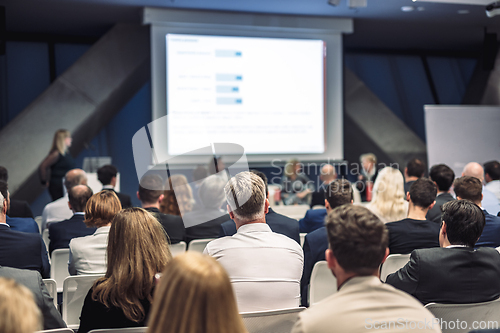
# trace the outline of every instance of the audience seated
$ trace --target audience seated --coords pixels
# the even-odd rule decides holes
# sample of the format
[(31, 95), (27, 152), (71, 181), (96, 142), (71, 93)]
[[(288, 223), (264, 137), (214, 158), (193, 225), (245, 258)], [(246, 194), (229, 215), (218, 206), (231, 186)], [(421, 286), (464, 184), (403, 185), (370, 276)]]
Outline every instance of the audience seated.
[(372, 153), (367, 153), (360, 156), (361, 169), (356, 182), (356, 187), (360, 193), (362, 201), (371, 201), (372, 198), (371, 193), (375, 182), (378, 175), (378, 169), (376, 168), (377, 160), (376, 156)]
[(309, 204), (312, 192), (314, 192), (314, 186), (307, 176), (301, 172), (302, 165), (298, 159), (290, 159), (285, 165), (283, 175), (281, 182), (281, 198), (284, 205)]
[[(325, 164), (321, 169), (319, 178), (323, 182), (316, 191), (312, 193), (312, 197), (310, 205), (310, 208), (313, 208), (315, 206), (324, 206), (325, 195), (325, 191), (329, 183), (336, 179), (337, 175), (334, 166), (329, 164)], [(323, 219), (321, 222), (324, 223)]]
[(484, 164), (484, 177), (486, 183), (485, 187), (495, 195), (500, 202), (500, 163), (497, 161), (491, 161)]
[(84, 222), (84, 212), (87, 202), (93, 194), (91, 189), (86, 185), (76, 185), (78, 186), (71, 187), (68, 192), (69, 200), (69, 206), (74, 214), (70, 219), (56, 223), (51, 223), (49, 226), (49, 237), (50, 241), (49, 246), (49, 253), (51, 254), (56, 249), (69, 248), (69, 243), (73, 238), (91, 235), (95, 232), (96, 228), (88, 228)]
[(410, 190), (411, 185), (418, 179), (424, 176), (425, 170), (425, 164), (421, 160), (417, 158), (413, 158), (408, 162), (404, 172), (405, 185), (404, 183), (405, 196), (406, 196)]
[(404, 184), (403, 176), (399, 170), (391, 167), (384, 167), (378, 174), (373, 187), (373, 195), (372, 200), (366, 207), (379, 217), (384, 223), (396, 221), (400, 220), (406, 217), (408, 208), (408, 204), (405, 199)]
[[(10, 217), (6, 214), (6, 222), (10, 227), (13, 230), (24, 232), (34, 233), (38, 234), (40, 233), (37, 222), (32, 218), (16, 218)], [(0, 192), (7, 193), (6, 202), (7, 208), (7, 212), (8, 212), (11, 204), (11, 200), (7, 182), (0, 180)]]
[(435, 185), (431, 180), (424, 178), (420, 178), (413, 182), (407, 195), (407, 201), (409, 202), (408, 217), (400, 221), (387, 223), (387, 227), (389, 232), (389, 244), (390, 254), (407, 254), (416, 249), (436, 247), (439, 247), (439, 235), (440, 227), (438, 224), (426, 219), (426, 215), (429, 209), (431, 209), (435, 203), (437, 189)]
[(66, 173), (65, 178), (64, 185), (67, 191), (67, 192), (63, 197), (56, 200), (50, 203), (45, 206), (42, 215), (42, 222), (41, 231), (47, 228), (49, 224), (69, 219), (73, 216), (73, 212), (71, 210), (68, 205), (68, 193), (70, 188), (77, 185), (87, 185), (87, 175), (83, 170), (79, 169), (72, 169)]
[(220, 208), (225, 200), (224, 191), (224, 186), (226, 182), (223, 177), (216, 175), (212, 175), (204, 179), (201, 185), (199, 191), (200, 200), (203, 207), (193, 211), (183, 214), (183, 220), (186, 227), (186, 241), (189, 242), (195, 239), (218, 238), (220, 227), (222, 223), (230, 219), (228, 213)]
[(40, 312), (35, 303), (32, 294), (29, 289), (13, 280), (0, 277), (0, 319), (0, 333), (33, 333), (40, 330), (42, 326)]
[(184, 214), (193, 210), (194, 202), (191, 188), (189, 185), (185, 176), (181, 174), (176, 174), (168, 178), (168, 186), (166, 183), (165, 187), (164, 198), (160, 205), (160, 211), (165, 214), (175, 215), (179, 216), (183, 216)]
[(43, 278), (49, 278), (50, 274), (50, 267), (46, 248), (44, 243), (40, 234), (28, 233), (12, 230), (6, 222), (6, 214), (8, 206), (8, 194), (7, 187), (5, 182), (0, 182), (5, 185), (0, 187), (0, 265), (14, 268), (35, 270), (39, 272)]
[(438, 190), (435, 204), (428, 212), (426, 216), (427, 220), (432, 221), (440, 225), (442, 220), (441, 218), (442, 214), (441, 208), (444, 203), (451, 201), (456, 199), (450, 194), (450, 189), (453, 183), (455, 176), (454, 172), (451, 168), (444, 164), (433, 165), (429, 173), (430, 178), (435, 184)]
[[(310, 282), (311, 275), (314, 265), (319, 261), (325, 260), (325, 252), (328, 247), (327, 231), (325, 226), (322, 227), (306, 235), (303, 246), (304, 254), (304, 268), (301, 283), (302, 306), (308, 306), (308, 289)], [(325, 205), (328, 212), (339, 206), (346, 204), (352, 204), (353, 200), (353, 189), (350, 182), (344, 179), (337, 179), (330, 183), (325, 194)]]
[[(496, 215), (500, 212), (500, 203), (496, 196), (491, 192), (483, 186), (482, 192), (483, 196), (481, 203), (482, 207), (491, 214)], [(483, 184), (484, 178), (484, 170), (482, 166), (478, 163), (474, 162), (470, 162), (463, 168), (462, 176), (469, 176), (478, 178)]]
[(148, 325), (148, 333), (192, 333), (196, 332), (211, 333), (246, 333), (247, 331), (239, 314), (232, 287), (228, 275), (220, 264), (212, 258), (195, 252), (187, 252), (176, 257), (170, 262), (162, 275), (154, 296), (154, 300)]
[(455, 180), (454, 185), (454, 190), (458, 200), (464, 199), (471, 201), (482, 208), (485, 218), (485, 225), (480, 238), (476, 242), (476, 247), (496, 247), (500, 246), (500, 217), (488, 213), (485, 209), (481, 207), (482, 194), (482, 184), (478, 178), (465, 176)]
[[(7, 216), (14, 218), (34, 218), (34, 216), (28, 203), (28, 202), (22, 200), (10, 199), (10, 206), (7, 212)], [(8, 172), (6, 168), (0, 165), (0, 180), (8, 183)]]
[[(291, 333), (312, 332), (310, 333), (343, 332), (354, 333), (380, 329), (386, 332), (406, 332), (417, 330), (423, 332), (441, 332), (439, 324), (431, 325), (415, 325), (421, 322), (435, 323), (433, 315), (416, 300), (409, 295), (381, 282), (379, 278), (379, 267), (388, 255), (388, 233), (384, 224), (372, 213), (364, 207), (353, 205), (345, 205), (338, 207), (328, 214), (326, 224), (328, 235), (329, 249), (326, 250), (326, 261), (337, 281), (338, 292), (332, 295), (299, 314), (299, 318)], [(395, 324), (405, 320), (412, 325), (402, 326)], [(393, 323), (385, 328), (382, 323)]]
[(165, 269), (171, 257), (166, 236), (159, 222), (149, 213), (141, 208), (130, 208), (120, 211), (114, 218), (110, 228), (107, 252), (107, 260), (108, 264), (105, 276), (97, 280), (89, 291), (85, 299), (81, 314), (80, 321), (79, 333), (85, 333), (91, 330), (109, 328), (141, 327), (146, 325), (146, 321), (150, 310), (155, 282), (154, 276)]
[(143, 209), (151, 213), (161, 224), (167, 234), (170, 244), (176, 244), (185, 240), (185, 233), (186, 235), (184, 224), (181, 216), (161, 213), (159, 209), (160, 205), (164, 198), (164, 185), (163, 180), (159, 175), (153, 174), (147, 174), (141, 178), (138, 191), (137, 196), (141, 203)]
[(120, 202), (114, 191), (110, 190), (104, 190), (95, 194), (87, 201), (85, 209), (85, 218), (84, 223), (89, 228), (97, 228), (97, 230), (91, 235), (71, 239), (69, 243), (69, 273), (72, 275), (97, 274), (104, 274), (106, 271), (106, 252), (108, 241), (108, 236), (112, 220), (117, 213), (122, 209)]
[[(279, 233), (289, 237), (293, 239), (300, 244), (299, 226), (298, 222), (294, 219), (288, 217), (277, 213), (269, 207), (268, 212), (265, 217), (267, 223), (273, 232)], [(234, 235), (237, 232), (235, 223), (232, 219), (221, 224), (219, 235), (219, 237), (230, 236)], [(264, 181), (266, 193), (266, 199), (270, 198), (268, 189), (267, 178), (265, 174), (259, 171), (255, 170), (251, 170), (251, 172), (257, 175)]]
[(112, 165), (104, 165), (97, 170), (98, 181), (99, 180), (103, 186), (103, 190), (112, 190), (117, 196), (120, 201), (122, 208), (127, 208), (132, 207), (131, 199), (129, 195), (122, 193), (116, 192), (115, 189), (117, 178), (118, 171), (116, 167)]
[(477, 205), (467, 200), (454, 200), (443, 205), (443, 221), (439, 236), (440, 248), (419, 249), (412, 252), (409, 262), (397, 272), (389, 275), (386, 282), (391, 285), (410, 294), (425, 304), (432, 302), (441, 303), (475, 303), (489, 301), (496, 299), (500, 296), (500, 255), (495, 249), (483, 247), (475, 250), (474, 246), (482, 232), (485, 224), (484, 214)]
[[(300, 306), (300, 278), (302, 274), (303, 262), (303, 253), (299, 244), (290, 238), (272, 231), (266, 223), (265, 215), (268, 211), (269, 203), (266, 198), (265, 185), (262, 179), (254, 173), (248, 172), (241, 172), (229, 180), (224, 189), (231, 218), (236, 223), (237, 233), (231, 237), (223, 237), (210, 242), (203, 252), (215, 258), (227, 271), (235, 291), (239, 311), (244, 312), (288, 308)], [(199, 191), (203, 200), (203, 191)]]
[[(4, 267), (0, 266), (0, 277), (11, 279), (24, 286), (30, 290), (34, 298), (36, 304), (42, 316), (43, 322), (43, 330), (62, 328), (66, 328), (66, 325), (61, 316), (61, 315), (54, 305), (53, 300), (42, 280), (40, 273), (34, 271), (23, 269), (19, 269), (8, 267)], [(6, 317), (2, 314), (0, 314), (1, 322), (3, 322)], [(0, 287), (0, 293), (3, 288), (4, 287)], [(1, 300), (0, 304), (4, 302)]]

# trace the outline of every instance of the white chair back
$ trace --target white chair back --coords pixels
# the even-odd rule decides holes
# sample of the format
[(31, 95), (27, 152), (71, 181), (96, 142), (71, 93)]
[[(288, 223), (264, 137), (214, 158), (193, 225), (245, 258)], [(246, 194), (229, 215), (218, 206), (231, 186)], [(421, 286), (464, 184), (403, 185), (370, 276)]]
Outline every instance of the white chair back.
[(305, 240), (305, 236), (306, 238), (307, 233), (301, 233), (299, 234), (300, 238), (300, 243), (301, 247), (303, 247)]
[(410, 254), (393, 254), (388, 256), (385, 262), (384, 262), (381, 267), (380, 278), (384, 283), (386, 280), (387, 276), (397, 271), (408, 263), (410, 258)]
[(55, 280), (51, 279), (43, 279), (43, 281), (50, 295), (53, 299), (54, 306), (55, 306), (57, 310), (57, 285)]
[(211, 241), (215, 239), (216, 238), (209, 238), (207, 239), (201, 239), (193, 240), (189, 243), (187, 252), (188, 251), (194, 251), (198, 252), (203, 253), (204, 250), (207, 244)]
[(273, 210), (278, 213), (284, 215), (293, 219), (297, 219), (298, 220), (304, 217), (306, 213), (309, 209), (309, 205), (278, 205), (273, 207)]
[(132, 327), (131, 328), (127, 328), (107, 329), (100, 329), (92, 330), (88, 333), (146, 333), (147, 331), (147, 327)]
[(62, 318), (70, 329), (78, 329), (81, 320), (79, 319), (85, 298), (94, 281), (100, 277), (104, 276), (103, 274), (89, 275), (69, 276), (64, 280), (63, 289)]
[(36, 216), (34, 219), (38, 226), (39, 232), (41, 232), (42, 218), (42, 216)]
[(184, 253), (186, 250), (187, 245), (186, 242), (182, 241), (181, 242), (174, 244), (172, 244), (169, 246), (172, 257), (175, 257), (176, 255)]
[(337, 292), (337, 281), (335, 277), (332, 273), (328, 266), (326, 261), (318, 261), (314, 266), (311, 275), (309, 293), (309, 304), (313, 305), (317, 303), (323, 299)]
[(64, 282), (64, 279), (70, 275), (68, 269), (69, 253), (69, 249), (57, 249), (52, 252), (51, 261), (50, 278), (56, 281), (57, 285), (57, 292), (61, 292), (63, 291), (62, 287)]
[(37, 333), (74, 333), (74, 331), (72, 329), (68, 328), (59, 328), (57, 329), (52, 329), (40, 331), (34, 332)]
[[(425, 306), (435, 317), (439, 319), (441, 327), (443, 333), (463, 333), (468, 332), (474, 327), (483, 323), (486, 325), (493, 324), (498, 324), (498, 320), (500, 317), (500, 299), (483, 303), (461, 304), (444, 304), (430, 303)], [(499, 328), (490, 326), (489, 328)]]
[(298, 314), (306, 308), (302, 307), (299, 307), (297, 308), (253, 312), (241, 313), (243, 321), (249, 333), (290, 333), (294, 325), (298, 318)]
[(47, 229), (43, 230), (42, 234), (42, 238), (46, 247), (46, 248), (48, 252), (50, 240), (49, 237), (49, 231), (50, 230)]

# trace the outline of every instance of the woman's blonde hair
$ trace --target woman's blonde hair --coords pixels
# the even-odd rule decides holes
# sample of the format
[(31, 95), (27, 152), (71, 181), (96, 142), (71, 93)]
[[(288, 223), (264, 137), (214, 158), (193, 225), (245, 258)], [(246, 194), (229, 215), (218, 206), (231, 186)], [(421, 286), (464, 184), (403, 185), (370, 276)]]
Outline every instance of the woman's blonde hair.
[(122, 208), (121, 204), (115, 192), (111, 190), (104, 190), (91, 196), (86, 205), (85, 210), (85, 218), (84, 222), (87, 227), (96, 227), (98, 228), (106, 225), (110, 223), (114, 217)]
[(374, 208), (375, 212), (380, 215), (381, 218), (387, 222), (396, 221), (405, 218), (407, 214), (408, 205), (405, 199), (404, 184), (404, 179), (402, 173), (397, 169), (390, 167), (384, 167), (378, 174), (373, 187), (373, 199), (367, 208)]
[(42, 320), (41, 313), (34, 300), (32, 292), (24, 286), (19, 284), (14, 280), (0, 277), (0, 333), (32, 333), (42, 329)]
[(284, 172), (285, 176), (289, 177), (296, 174), (296, 165), (300, 163), (301, 162), (297, 159), (290, 159), (285, 165)]
[(180, 215), (185, 213), (191, 211), (193, 207), (193, 196), (191, 188), (188, 183), (187, 179), (184, 175), (180, 174), (176, 174), (168, 178), (168, 183), (166, 186), (167, 190), (165, 190), (164, 194), (164, 198), (161, 203), (160, 210), (162, 213), (176, 215), (180, 216)]
[(160, 223), (148, 212), (141, 208), (129, 208), (120, 211), (113, 219), (108, 238), (107, 258), (108, 264), (105, 276), (94, 282), (92, 299), (103, 304), (108, 308), (112, 306), (120, 308), (128, 319), (139, 323), (145, 319), (146, 313), (140, 301), (146, 299), (152, 302), (152, 293), (155, 283), (155, 274), (163, 271), (171, 259), (171, 255), (165, 233)]
[(148, 333), (241, 333), (247, 332), (238, 311), (234, 293), (228, 276), (222, 266), (212, 257), (193, 252), (187, 252), (175, 257), (168, 265), (162, 276), (154, 297), (154, 301), (148, 325)]
[(66, 147), (65, 140), (66, 138), (71, 136), (70, 132), (68, 130), (64, 129), (60, 129), (55, 132), (53, 139), (52, 148), (51, 146), (50, 152), (56, 151), (57, 150), (60, 154), (64, 155), (65, 154), (67, 150), (67, 145)]

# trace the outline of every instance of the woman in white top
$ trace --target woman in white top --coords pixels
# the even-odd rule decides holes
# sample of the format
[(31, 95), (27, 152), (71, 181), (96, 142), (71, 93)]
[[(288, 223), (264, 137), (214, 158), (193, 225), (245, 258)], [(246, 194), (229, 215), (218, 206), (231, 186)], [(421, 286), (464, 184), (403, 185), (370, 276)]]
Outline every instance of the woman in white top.
[(106, 253), (108, 241), (108, 236), (112, 221), (114, 217), (122, 208), (119, 200), (114, 191), (110, 190), (104, 190), (95, 194), (88, 200), (85, 210), (85, 224), (89, 227), (96, 227), (97, 229), (92, 235), (71, 239), (69, 246), (70, 251), (69, 258), (69, 273), (72, 275), (95, 274), (104, 274), (107, 268), (106, 261)]

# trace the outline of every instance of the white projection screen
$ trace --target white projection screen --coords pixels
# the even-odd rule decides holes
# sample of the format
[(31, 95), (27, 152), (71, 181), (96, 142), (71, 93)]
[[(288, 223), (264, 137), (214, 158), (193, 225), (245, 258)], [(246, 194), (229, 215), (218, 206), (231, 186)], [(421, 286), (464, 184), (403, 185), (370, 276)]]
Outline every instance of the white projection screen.
[[(206, 163), (206, 157), (196, 155), (197, 149), (216, 142), (236, 143), (244, 148), (248, 162), (267, 163), (277, 159), (284, 160), (295, 157), (303, 161), (343, 160), (343, 108), (342, 33), (352, 33), (352, 20), (341, 19), (188, 11), (145, 8), (144, 23), (151, 25), (152, 115), (153, 122), (149, 127), (157, 162), (169, 160), (169, 164), (189, 164)], [(218, 151), (222, 156), (231, 152)]]

